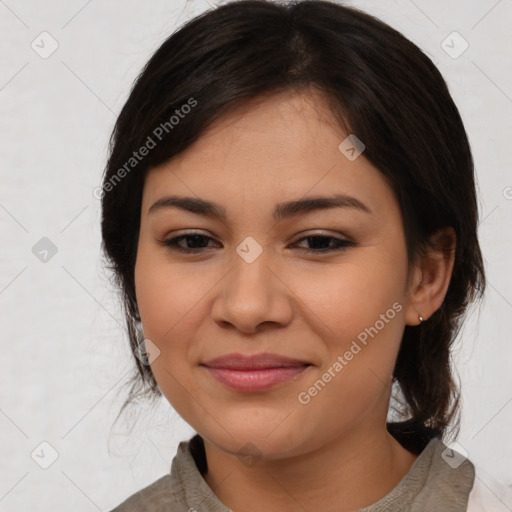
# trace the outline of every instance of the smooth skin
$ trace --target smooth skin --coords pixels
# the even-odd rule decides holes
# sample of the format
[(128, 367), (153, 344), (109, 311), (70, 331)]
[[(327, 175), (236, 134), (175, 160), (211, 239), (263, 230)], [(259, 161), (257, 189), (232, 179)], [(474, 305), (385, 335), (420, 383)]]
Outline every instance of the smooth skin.
[[(318, 510), (326, 512), (352, 511), (374, 503), (391, 491), (410, 469), (417, 456), (404, 449), (386, 430), (393, 370), (405, 325), (418, 326), (420, 314), (425, 321), (443, 304), (453, 266), (453, 253), (431, 252), (409, 270), (401, 212), (396, 197), (380, 172), (362, 155), (351, 162), (337, 147), (349, 135), (338, 125), (319, 90), (310, 89), (301, 93), (288, 91), (253, 99), (215, 122), (192, 146), (171, 160), (149, 171), (144, 185), (135, 276), (137, 300), (145, 336), (161, 350), (151, 366), (159, 386), (175, 411), (204, 438), (208, 469), (205, 480), (225, 505), (236, 512)], [(271, 352), (308, 362), (312, 365), (295, 378), (266, 391), (248, 393), (231, 390), (213, 378), (201, 362), (233, 352), (248, 354)], [(308, 391), (365, 330), (377, 322), (397, 302), (402, 308), (306, 405), (297, 400), (300, 393)], [(316, 210), (277, 220), (272, 215), (279, 202), (344, 193), (366, 204), (370, 212), (349, 206)], [(158, 200), (170, 194), (205, 199), (225, 209), (227, 219), (223, 220), (173, 207), (149, 208)], [(236, 250), (250, 236), (263, 252), (249, 264)], [(182, 239), (176, 245), (196, 251), (188, 255), (162, 243), (191, 231), (203, 237)], [(351, 242), (337, 251), (321, 252), (337, 243), (331, 238), (308, 239), (317, 235)], [(453, 228), (440, 233), (453, 250), (455, 243)]]

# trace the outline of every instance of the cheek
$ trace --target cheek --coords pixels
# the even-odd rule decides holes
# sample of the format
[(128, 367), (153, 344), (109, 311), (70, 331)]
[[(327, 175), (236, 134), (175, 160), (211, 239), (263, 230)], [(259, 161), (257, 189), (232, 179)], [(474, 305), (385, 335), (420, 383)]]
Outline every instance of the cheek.
[(145, 335), (151, 335), (157, 340), (163, 340), (172, 333), (179, 321), (186, 316), (205, 287), (191, 274), (190, 269), (166, 261), (165, 249), (153, 247), (145, 237), (140, 238), (135, 269), (135, 281), (136, 297), (144, 328)]
[[(393, 304), (397, 302), (402, 305), (405, 273), (401, 271), (402, 264), (399, 259), (387, 260), (375, 251), (375, 258), (370, 254), (357, 254), (352, 261), (348, 260), (336, 265), (318, 267), (318, 271), (310, 269), (301, 273), (293, 282), (293, 291), (314, 315), (316, 322), (324, 325), (325, 333), (335, 338), (339, 336), (340, 342), (356, 336), (366, 328), (375, 324), (383, 314), (394, 319), (398, 316), (397, 305), (393, 310)], [(290, 274), (288, 280), (294, 279)]]
[(196, 330), (201, 321), (200, 317), (206, 313), (202, 310), (200, 300), (211, 287), (203, 280), (195, 279), (176, 266), (163, 264), (154, 254), (143, 249), (139, 251), (135, 271), (136, 297), (143, 325), (145, 338), (150, 339), (159, 349), (158, 357), (151, 363), (151, 369), (157, 383), (169, 402), (185, 421), (194, 421), (194, 416), (188, 417), (191, 413), (190, 402), (190, 394), (200, 396), (200, 390), (196, 389), (196, 383), (190, 377), (190, 346)]
[(179, 350), (187, 339), (187, 332), (192, 332), (200, 322), (201, 298), (205, 296), (211, 287), (206, 280), (201, 281), (196, 279), (185, 277), (183, 273), (173, 271), (171, 267), (167, 268), (154, 265), (146, 267), (138, 273), (136, 293), (139, 308), (146, 338), (154, 339), (161, 351)]
[(151, 368), (159, 386), (178, 409), (180, 400), (184, 394), (183, 387), (190, 391), (196, 386), (190, 376), (190, 367), (196, 364), (200, 356), (196, 341), (201, 338), (207, 338), (199, 332), (204, 324), (208, 314), (208, 295), (220, 278), (217, 274), (190, 270), (190, 265), (169, 264), (165, 257), (165, 253), (150, 248), (140, 247), (135, 268), (136, 296), (144, 330), (144, 336), (155, 344), (159, 350), (159, 355), (152, 364)]
[(369, 252), (363, 257), (358, 257), (357, 261), (336, 265), (327, 272), (323, 269), (316, 274), (311, 272), (305, 273), (295, 289), (310, 311), (318, 338), (323, 340), (325, 355), (321, 372), (325, 377), (320, 379), (327, 384), (324, 391), (322, 382), (317, 387), (322, 388), (322, 399), (315, 401), (318, 405), (332, 402), (332, 407), (339, 403), (352, 404), (348, 407), (364, 410), (390, 382), (404, 327), (403, 281), (406, 273), (400, 270), (405, 263), (397, 257), (387, 259), (380, 256), (372, 259)]

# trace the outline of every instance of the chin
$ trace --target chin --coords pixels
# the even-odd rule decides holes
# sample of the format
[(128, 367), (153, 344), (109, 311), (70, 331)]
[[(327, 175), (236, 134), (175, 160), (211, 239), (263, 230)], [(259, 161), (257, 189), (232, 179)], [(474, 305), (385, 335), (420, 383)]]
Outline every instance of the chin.
[(263, 458), (269, 460), (276, 460), (283, 459), (300, 454), (307, 450), (306, 446), (312, 438), (313, 432), (307, 432), (299, 425), (294, 424), (291, 416), (285, 420), (254, 423), (249, 425), (247, 421), (241, 421), (237, 424), (234, 420), (227, 423), (226, 431), (218, 425), (212, 430), (196, 428), (200, 435), (221, 450), (244, 459), (247, 458), (255, 460)]

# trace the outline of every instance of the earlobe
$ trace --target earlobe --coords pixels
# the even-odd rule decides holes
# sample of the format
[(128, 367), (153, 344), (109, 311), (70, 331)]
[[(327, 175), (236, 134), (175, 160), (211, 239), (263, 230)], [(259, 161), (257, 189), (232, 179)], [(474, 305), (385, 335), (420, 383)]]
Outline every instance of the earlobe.
[(454, 228), (448, 227), (440, 230), (433, 235), (431, 247), (418, 264), (415, 270), (415, 275), (409, 291), (409, 299), (406, 309), (405, 316), (406, 324), (413, 326), (419, 325), (441, 307), (447, 292), (451, 277), (455, 258), (456, 236)]

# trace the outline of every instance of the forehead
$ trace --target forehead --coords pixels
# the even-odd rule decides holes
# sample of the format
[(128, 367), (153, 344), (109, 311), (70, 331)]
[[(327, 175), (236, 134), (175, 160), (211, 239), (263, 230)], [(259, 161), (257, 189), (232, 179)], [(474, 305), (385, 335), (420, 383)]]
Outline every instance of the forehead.
[(354, 160), (349, 160), (338, 148), (348, 135), (335, 118), (322, 94), (313, 90), (305, 93), (284, 92), (270, 96), (256, 98), (218, 119), (187, 149), (169, 161), (150, 170), (146, 177), (143, 200), (143, 209), (147, 213), (152, 204), (165, 194), (194, 195), (224, 205), (228, 211), (242, 200), (244, 208), (263, 209), (268, 202), (272, 204), (301, 197), (339, 193), (357, 197), (376, 211), (385, 210), (395, 198), (381, 173), (364, 158), (364, 153)]

